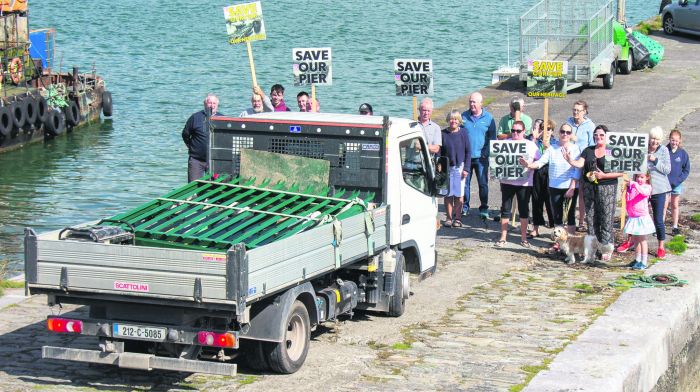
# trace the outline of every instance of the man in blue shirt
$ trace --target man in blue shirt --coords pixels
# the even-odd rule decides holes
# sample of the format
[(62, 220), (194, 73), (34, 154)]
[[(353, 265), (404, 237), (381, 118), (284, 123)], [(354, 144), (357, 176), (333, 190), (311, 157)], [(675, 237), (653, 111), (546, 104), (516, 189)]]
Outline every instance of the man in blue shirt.
[(471, 147), (471, 168), (467, 177), (465, 187), (465, 199), (463, 213), (468, 215), (470, 203), (470, 187), (472, 174), (476, 173), (479, 190), (479, 196), (480, 202), (479, 211), (482, 218), (488, 219), (488, 167), (489, 145), (489, 140), (496, 140), (496, 125), (493, 117), (483, 106), (483, 96), (477, 92), (473, 92), (469, 98), (469, 110), (462, 112), (463, 126), (467, 129)]
[(218, 111), (219, 98), (210, 92), (204, 100), (204, 110), (199, 111), (191, 115), (187, 121), (182, 131), (182, 138), (188, 149), (189, 156), (188, 163), (188, 182), (191, 182), (202, 177), (208, 168), (208, 159), (209, 137), (208, 121), (209, 117), (216, 115), (222, 115)]

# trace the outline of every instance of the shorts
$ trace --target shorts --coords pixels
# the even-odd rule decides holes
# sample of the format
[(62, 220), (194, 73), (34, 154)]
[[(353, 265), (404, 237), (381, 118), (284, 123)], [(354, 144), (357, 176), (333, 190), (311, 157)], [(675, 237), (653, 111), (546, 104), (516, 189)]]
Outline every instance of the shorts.
[(675, 195), (677, 196), (682, 194), (683, 190), (683, 185), (682, 183), (672, 188), (671, 193), (671, 195)]

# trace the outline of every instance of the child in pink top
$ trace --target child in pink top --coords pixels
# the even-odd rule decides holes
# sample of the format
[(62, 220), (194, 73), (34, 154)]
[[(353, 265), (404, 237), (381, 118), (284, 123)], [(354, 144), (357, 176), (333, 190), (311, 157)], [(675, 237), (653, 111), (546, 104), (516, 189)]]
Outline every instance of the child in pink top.
[(648, 204), (652, 188), (648, 182), (649, 176), (645, 173), (635, 174), (633, 181), (629, 182), (626, 195), (626, 208), (629, 218), (626, 223), (623, 231), (631, 236), (632, 245), (636, 250), (636, 255), (635, 262), (631, 267), (636, 270), (642, 270), (647, 268), (647, 261), (648, 247), (646, 237), (647, 235), (655, 232), (655, 228), (654, 223), (650, 216)]

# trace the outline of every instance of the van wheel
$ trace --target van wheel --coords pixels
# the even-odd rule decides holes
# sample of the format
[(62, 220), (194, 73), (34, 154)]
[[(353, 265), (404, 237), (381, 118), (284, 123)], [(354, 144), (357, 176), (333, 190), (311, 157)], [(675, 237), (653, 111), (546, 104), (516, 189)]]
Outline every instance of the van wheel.
[(392, 317), (399, 317), (404, 313), (406, 306), (405, 302), (408, 297), (409, 292), (408, 280), (408, 276), (405, 272), (405, 259), (402, 253), (398, 253), (397, 256), (396, 265), (394, 273), (394, 277), (395, 281), (393, 294), (389, 304), (389, 309), (388, 314)]
[(270, 347), (269, 364), (272, 370), (279, 373), (290, 374), (295, 372), (300, 369), (304, 362), (308, 352), (310, 341), (310, 321), (307, 309), (301, 301), (296, 300), (292, 306), (286, 320), (286, 330), (282, 342), (276, 343), (264, 343)]
[(616, 69), (615, 62), (612, 62), (609, 74), (603, 76), (603, 85), (605, 89), (612, 89), (614, 84), (615, 72)]
[(672, 14), (668, 14), (664, 17), (663, 22), (663, 29), (666, 34), (670, 35), (674, 34), (675, 30), (674, 22), (673, 17), (670, 15)]

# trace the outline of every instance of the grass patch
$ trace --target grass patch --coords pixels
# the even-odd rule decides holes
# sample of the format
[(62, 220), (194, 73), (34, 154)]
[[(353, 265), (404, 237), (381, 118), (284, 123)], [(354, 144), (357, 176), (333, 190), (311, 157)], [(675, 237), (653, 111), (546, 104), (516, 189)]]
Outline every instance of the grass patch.
[(524, 382), (520, 384), (515, 385), (509, 388), (509, 392), (519, 392), (523, 390), (529, 383), (540, 371), (548, 369), (549, 364), (552, 362), (552, 359), (545, 359), (541, 365), (535, 366), (527, 365), (520, 368), (526, 373), (526, 378)]
[(411, 342), (409, 342), (403, 341), (405, 342), (399, 342), (392, 345), (391, 348), (397, 350), (407, 350), (411, 348), (412, 346)]
[(658, 15), (654, 17), (645, 21), (640, 22), (636, 27), (636, 29), (645, 35), (649, 35), (653, 31), (657, 31), (662, 29), (662, 22), (661, 17), (662, 16)]
[(595, 293), (596, 291), (591, 285), (583, 283), (579, 283), (574, 285), (573, 288), (580, 293), (591, 294)]
[(25, 282), (24, 281), (10, 280), (3, 280), (1, 281), (0, 282), (0, 287), (5, 288), (24, 288), (25, 284)]
[(388, 347), (388, 345), (382, 343), (378, 343), (378, 342), (372, 340), (367, 343), (367, 346), (372, 349), (376, 350), (380, 350), (384, 349)]
[(557, 318), (556, 319), (548, 320), (550, 322), (557, 324), (562, 324), (574, 322), (574, 320), (569, 319)]
[(597, 307), (592, 310), (593, 314), (597, 316), (603, 315), (605, 311), (605, 308), (603, 307)]
[(252, 375), (248, 375), (243, 378), (239, 380), (238, 381), (239, 385), (243, 386), (244, 385), (248, 385), (253, 383), (258, 380), (259, 377), (257, 376)]
[(678, 255), (682, 254), (687, 250), (687, 246), (685, 242), (685, 237), (682, 235), (676, 235), (666, 244), (666, 248), (672, 253)]
[(692, 221), (696, 223), (700, 223), (700, 213), (695, 213), (697, 214), (693, 214), (690, 218)]

